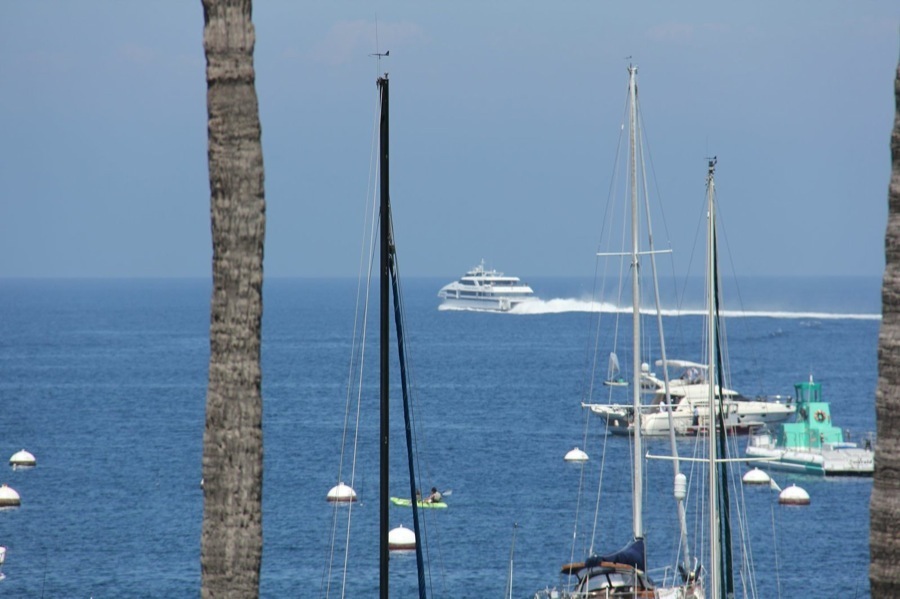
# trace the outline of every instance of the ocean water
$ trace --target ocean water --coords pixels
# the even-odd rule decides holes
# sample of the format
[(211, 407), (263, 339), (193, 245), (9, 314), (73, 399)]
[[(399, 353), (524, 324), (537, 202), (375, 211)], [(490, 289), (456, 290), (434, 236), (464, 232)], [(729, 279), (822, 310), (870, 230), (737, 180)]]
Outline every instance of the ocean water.
[[(0, 594), (10, 597), (192, 597), (200, 592), (199, 552), (202, 511), (201, 458), (208, 349), (209, 282), (198, 280), (1, 280), (0, 293), (0, 457), (25, 448), (38, 457), (35, 470), (5, 470), (0, 480), (20, 492), (22, 506), (0, 511), (0, 544), (8, 548)], [(439, 310), (436, 292), (447, 280), (409, 279), (404, 286), (421, 486), (451, 489), (449, 509), (423, 513), (432, 597), (529, 597), (537, 590), (558, 585), (561, 564), (582, 559), (593, 538), (596, 552), (615, 550), (630, 540), (629, 439), (599, 436), (597, 423), (583, 412), (597, 315), (588, 279), (530, 279), (542, 301), (521, 315)], [(328, 505), (324, 496), (340, 477), (350, 482), (349, 455), (340, 469), (357, 282), (348, 280), (270, 279), (266, 281), (263, 351), (265, 471), (263, 497), (264, 546), (261, 591), (262, 597), (342, 596), (337, 586), (346, 554), (348, 596), (377, 597), (377, 349), (367, 357), (354, 485), (361, 500), (351, 508)], [(742, 280), (726, 325), (732, 386), (747, 395), (792, 394), (793, 384), (814, 375), (832, 406), (833, 418), (854, 438), (873, 430), (881, 281), (871, 278)], [(812, 504), (803, 508), (779, 506), (769, 489), (743, 489), (757, 588), (761, 597), (868, 597), (868, 505), (872, 481), (777, 474), (781, 488), (795, 482), (810, 492)], [(669, 463), (649, 460), (645, 510), (649, 568), (671, 562), (675, 525)], [(664, 318), (670, 358), (699, 359), (700, 303), (689, 297), (680, 304), (689, 314)], [(415, 596), (415, 559), (411, 553), (394, 553), (391, 560), (392, 597)], [(408, 496), (400, 413), (393, 409), (392, 495)], [(577, 445), (592, 457), (584, 466), (564, 463), (563, 455)], [(352, 514), (350, 546), (330, 543), (335, 514), (340, 539)], [(411, 510), (393, 507), (390, 523), (412, 528)], [(603, 484), (595, 534), (583, 523), (592, 521), (601, 467)], [(609, 338), (616, 316), (601, 313), (601, 337)], [(689, 514), (694, 531), (705, 525), (697, 514)], [(693, 441), (683, 440), (679, 451), (693, 453)], [(619, 330), (630, 331), (629, 316), (621, 316)], [(666, 445), (652, 441), (649, 450), (664, 453)]]

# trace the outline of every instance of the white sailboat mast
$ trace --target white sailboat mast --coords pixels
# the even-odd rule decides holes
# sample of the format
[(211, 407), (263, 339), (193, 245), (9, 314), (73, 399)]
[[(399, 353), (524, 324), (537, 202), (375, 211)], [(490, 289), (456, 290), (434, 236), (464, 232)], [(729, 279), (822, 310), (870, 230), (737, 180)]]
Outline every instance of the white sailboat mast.
[(633, 314), (633, 401), (634, 417), (633, 421), (634, 435), (633, 478), (633, 534), (636, 539), (643, 537), (642, 514), (642, 494), (643, 490), (640, 394), (641, 361), (640, 342), (640, 293), (639, 270), (639, 214), (637, 173), (636, 136), (636, 77), (637, 67), (629, 64), (629, 88), (630, 110), (629, 118), (632, 218), (632, 292)]
[(708, 201), (707, 290), (708, 313), (707, 318), (708, 368), (708, 396), (709, 418), (708, 423), (709, 459), (708, 470), (709, 478), (710, 560), (710, 597), (720, 597), (720, 530), (718, 509), (716, 431), (716, 385), (721, 385), (721, 381), (717, 381), (716, 346), (715, 283), (716, 272), (715, 267), (715, 245), (714, 179), (715, 159), (709, 161), (707, 184)]

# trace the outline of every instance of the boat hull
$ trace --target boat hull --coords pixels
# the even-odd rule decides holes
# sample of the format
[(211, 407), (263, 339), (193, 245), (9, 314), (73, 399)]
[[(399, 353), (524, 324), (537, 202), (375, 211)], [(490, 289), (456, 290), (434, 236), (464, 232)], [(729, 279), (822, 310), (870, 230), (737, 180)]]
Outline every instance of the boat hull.
[[(778, 402), (754, 401), (725, 402), (726, 415), (725, 422), (726, 429), (736, 434), (747, 434), (761, 427), (778, 425), (789, 419), (795, 412), (794, 407)], [(707, 402), (681, 400), (672, 413), (672, 421), (676, 435), (694, 435), (708, 429), (708, 417), (699, 415), (708, 413)], [(630, 406), (595, 404), (582, 404), (606, 421), (609, 431), (615, 434), (631, 434), (633, 427), (633, 410)], [(663, 406), (646, 406), (642, 413), (642, 434), (646, 436), (665, 436), (669, 434), (669, 415)]]
[[(449, 506), (444, 502), (430, 502), (422, 500), (423, 501), (416, 501), (417, 507), (428, 509), (444, 509)], [(405, 498), (391, 497), (390, 500), (392, 504), (402, 507), (411, 507), (413, 503), (411, 499)]]
[[(769, 447), (749, 446), (746, 452), (750, 464), (763, 468), (793, 472), (826, 476), (874, 476), (874, 451), (858, 448), (824, 449), (817, 451), (782, 449)], [(763, 458), (756, 462), (753, 458)]]
[(500, 312), (507, 312), (519, 305), (534, 300), (534, 298), (485, 297), (483, 298), (462, 298), (448, 297), (444, 296), (441, 307), (450, 309), (469, 310)]

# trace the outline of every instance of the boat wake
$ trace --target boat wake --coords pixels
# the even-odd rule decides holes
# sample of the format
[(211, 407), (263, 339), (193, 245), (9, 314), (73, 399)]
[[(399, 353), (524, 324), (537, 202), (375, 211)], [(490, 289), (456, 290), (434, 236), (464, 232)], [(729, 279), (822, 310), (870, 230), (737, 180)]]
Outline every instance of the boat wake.
[[(518, 305), (508, 312), (509, 314), (526, 315), (555, 314), (572, 312), (631, 313), (631, 306), (617, 307), (611, 303), (594, 301), (589, 299), (557, 298), (546, 300), (538, 298)], [(816, 320), (881, 320), (881, 314), (772, 310), (725, 310), (720, 313), (727, 318), (762, 318)], [(661, 312), (665, 316), (705, 316), (704, 308), (670, 309), (663, 308)], [(651, 314), (650, 309), (641, 311)]]

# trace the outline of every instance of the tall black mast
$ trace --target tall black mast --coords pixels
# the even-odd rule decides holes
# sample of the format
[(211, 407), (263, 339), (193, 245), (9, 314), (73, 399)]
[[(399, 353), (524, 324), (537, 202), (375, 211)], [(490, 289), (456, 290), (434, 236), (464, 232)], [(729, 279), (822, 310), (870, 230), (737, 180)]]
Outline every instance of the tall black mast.
[(389, 381), (389, 326), (390, 246), (392, 242), (390, 235), (389, 157), (389, 82), (386, 74), (377, 80), (381, 97), (379, 161), (380, 165), (380, 372), (380, 489), (379, 509), (380, 519), (379, 534), (380, 538), (379, 551), (379, 586), (381, 599), (389, 599), (389, 546), (388, 542), (389, 524)]
[[(715, 337), (714, 341), (717, 358), (716, 362), (717, 378), (719, 382), (718, 409), (718, 416), (716, 424), (716, 441), (718, 445), (718, 454), (723, 458), (719, 465), (719, 511), (721, 538), (721, 572), (723, 579), (721, 587), (725, 597), (734, 597), (734, 587), (729, 488), (728, 475), (728, 463), (724, 460), (727, 456), (727, 435), (725, 421), (724, 388), (725, 382), (722, 355), (721, 336), (720, 292), (719, 288), (718, 267), (717, 234), (714, 228), (713, 233), (713, 272), (715, 276), (714, 283)], [(712, 161), (710, 168), (715, 167)]]

